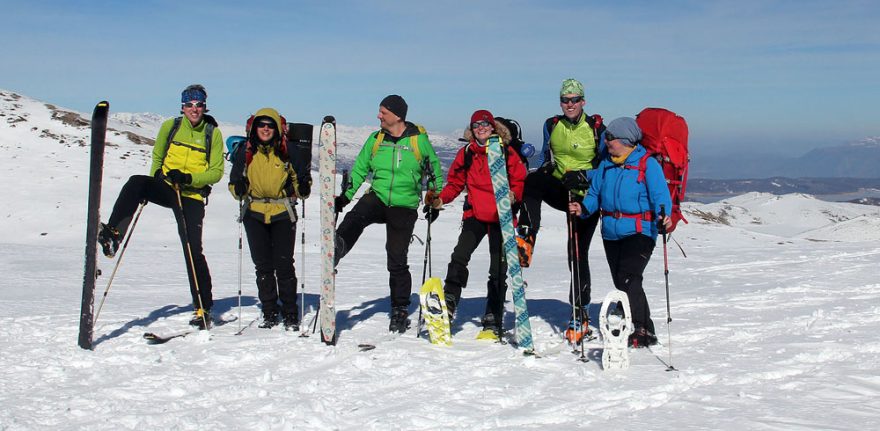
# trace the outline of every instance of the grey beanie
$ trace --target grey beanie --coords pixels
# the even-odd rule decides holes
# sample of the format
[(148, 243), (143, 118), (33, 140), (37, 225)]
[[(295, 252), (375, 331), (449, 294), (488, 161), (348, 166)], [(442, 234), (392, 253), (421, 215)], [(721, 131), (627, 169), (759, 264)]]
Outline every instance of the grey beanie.
[(642, 140), (642, 132), (635, 120), (629, 117), (620, 117), (610, 122), (606, 129), (606, 140), (608, 140), (608, 135), (612, 135), (615, 139), (619, 139), (625, 144), (631, 146), (637, 145)]

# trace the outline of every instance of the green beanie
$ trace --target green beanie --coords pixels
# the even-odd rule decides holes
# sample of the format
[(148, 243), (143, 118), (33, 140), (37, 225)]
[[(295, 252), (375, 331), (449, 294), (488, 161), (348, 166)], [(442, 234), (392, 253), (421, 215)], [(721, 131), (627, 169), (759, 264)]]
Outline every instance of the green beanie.
[(575, 94), (579, 96), (584, 96), (584, 88), (581, 82), (571, 78), (563, 80), (560, 92), (560, 97), (568, 94)]

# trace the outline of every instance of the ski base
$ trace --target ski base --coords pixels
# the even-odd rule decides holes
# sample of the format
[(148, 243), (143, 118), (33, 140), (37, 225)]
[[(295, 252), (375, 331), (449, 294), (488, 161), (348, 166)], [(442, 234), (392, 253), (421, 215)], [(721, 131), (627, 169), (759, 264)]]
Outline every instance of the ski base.
[(442, 283), (438, 277), (432, 277), (427, 280), (420, 290), (420, 304), (426, 327), (431, 343), (444, 346), (452, 346), (450, 325), (448, 314)]

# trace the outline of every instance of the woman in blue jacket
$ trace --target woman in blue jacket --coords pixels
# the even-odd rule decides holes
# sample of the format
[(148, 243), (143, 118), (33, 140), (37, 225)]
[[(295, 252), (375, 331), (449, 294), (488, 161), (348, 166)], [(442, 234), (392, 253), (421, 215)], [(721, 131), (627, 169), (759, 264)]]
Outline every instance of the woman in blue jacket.
[[(640, 145), (642, 133), (635, 120), (626, 116), (614, 120), (607, 127), (604, 135), (609, 155), (598, 166), (587, 194), (581, 203), (573, 202), (568, 206), (571, 213), (583, 218), (599, 211), (601, 216), (601, 232), (607, 259), (615, 287), (626, 293), (630, 303), (635, 332), (630, 336), (629, 345), (636, 347), (642, 347), (656, 344), (657, 340), (646, 296), (642, 285), (643, 274), (655, 246), (658, 230), (658, 221), (662, 206), (668, 212), (672, 207), (671, 199), (660, 164), (653, 157), (647, 157), (646, 149)], [(667, 215), (662, 221), (667, 228), (671, 226), (671, 221)]]

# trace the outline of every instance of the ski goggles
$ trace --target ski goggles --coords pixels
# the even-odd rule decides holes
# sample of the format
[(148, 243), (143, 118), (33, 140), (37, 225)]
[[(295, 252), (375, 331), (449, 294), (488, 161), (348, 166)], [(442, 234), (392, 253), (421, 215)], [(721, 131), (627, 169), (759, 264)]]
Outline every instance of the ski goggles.
[(564, 104), (573, 103), (578, 103), (584, 100), (584, 96), (577, 96), (569, 97), (561, 96), (560, 99), (560, 103)]
[(202, 108), (206, 107), (206, 103), (204, 102), (196, 101), (192, 101), (190, 102), (186, 102), (182, 104), (183, 107), (194, 108)]
[(486, 120), (480, 120), (482, 121), (478, 121), (471, 123), (471, 127), (472, 129), (476, 129), (482, 127), (491, 127), (492, 125), (493, 124)]

